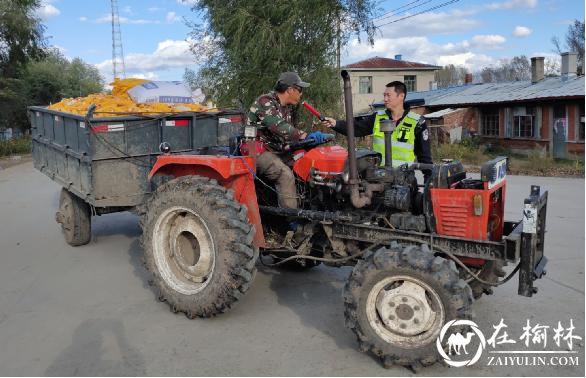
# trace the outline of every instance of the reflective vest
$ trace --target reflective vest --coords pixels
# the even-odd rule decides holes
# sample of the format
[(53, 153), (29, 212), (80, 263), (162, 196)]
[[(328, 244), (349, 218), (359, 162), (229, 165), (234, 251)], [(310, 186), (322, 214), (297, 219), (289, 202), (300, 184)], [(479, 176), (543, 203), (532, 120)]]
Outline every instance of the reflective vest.
[[(418, 114), (413, 112), (409, 112), (396, 127), (392, 134), (392, 163), (393, 167), (397, 167), (403, 164), (415, 162), (416, 157), (414, 153), (415, 135), (415, 128), (420, 118)], [(389, 119), (385, 109), (377, 111), (373, 132), (373, 149), (382, 155), (381, 166), (384, 166), (385, 149), (384, 134), (380, 129), (381, 120)]]

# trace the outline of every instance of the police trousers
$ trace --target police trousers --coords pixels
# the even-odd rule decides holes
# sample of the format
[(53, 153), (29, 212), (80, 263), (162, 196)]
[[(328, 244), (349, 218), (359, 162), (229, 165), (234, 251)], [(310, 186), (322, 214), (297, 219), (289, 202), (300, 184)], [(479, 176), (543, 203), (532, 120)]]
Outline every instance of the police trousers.
[(277, 155), (269, 151), (264, 151), (256, 160), (257, 173), (265, 177), (275, 184), (278, 195), (279, 206), (285, 208), (297, 209), (298, 207), (295, 179), (293, 172)]

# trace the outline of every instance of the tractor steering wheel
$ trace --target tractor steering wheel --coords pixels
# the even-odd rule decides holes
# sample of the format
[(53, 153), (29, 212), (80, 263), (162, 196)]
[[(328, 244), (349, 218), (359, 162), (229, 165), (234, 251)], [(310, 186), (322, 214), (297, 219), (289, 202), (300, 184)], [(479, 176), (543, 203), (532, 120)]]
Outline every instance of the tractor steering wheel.
[(289, 143), (284, 149), (288, 151), (292, 151), (301, 149), (312, 148), (329, 142), (335, 139), (335, 135), (333, 134), (323, 134), (327, 137), (326, 138), (322, 143), (316, 143), (315, 139), (312, 138), (306, 139), (296, 142)]

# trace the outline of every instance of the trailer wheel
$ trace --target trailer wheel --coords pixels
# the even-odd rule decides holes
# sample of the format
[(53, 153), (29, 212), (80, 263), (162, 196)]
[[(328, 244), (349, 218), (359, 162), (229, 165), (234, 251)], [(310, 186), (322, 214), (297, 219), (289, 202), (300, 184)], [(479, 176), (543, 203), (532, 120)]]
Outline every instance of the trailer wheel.
[[(483, 266), (477, 269), (471, 269), (481, 279), (488, 282), (498, 282), (498, 280), (506, 275), (506, 272), (502, 269), (506, 266), (505, 262), (493, 260), (487, 260)], [(475, 299), (479, 299), (484, 294), (489, 295), (493, 294), (493, 290), (492, 286), (484, 284), (474, 279), (465, 271), (461, 270), (461, 278), (467, 282), (471, 288)]]
[(227, 310), (248, 290), (256, 272), (255, 263), (258, 256), (258, 249), (253, 246), (254, 227), (247, 222), (247, 208), (234, 200), (232, 191), (221, 186), (214, 180), (197, 176), (184, 176), (170, 181), (159, 187), (146, 203), (146, 212), (141, 221), (143, 232), (142, 242), (145, 255), (145, 265), (153, 275), (153, 280), (159, 292), (159, 300), (167, 302), (173, 312), (183, 312), (189, 318), (214, 316)]
[(90, 206), (84, 201), (63, 187), (60, 194), (59, 209), (55, 217), (57, 222), (60, 223), (66, 242), (72, 246), (80, 246), (89, 243), (91, 239), (91, 217)]
[(436, 340), (444, 324), (452, 319), (470, 319), (472, 315), (471, 307), (473, 299), (470, 287), (458, 277), (458, 272), (453, 262), (434, 256), (426, 246), (402, 246), (394, 242), (390, 248), (382, 248), (373, 253), (367, 254), (354, 268), (345, 286), (344, 293), (346, 325), (356, 334), (361, 350), (379, 357), (384, 366), (401, 365), (414, 369), (432, 364), (440, 357), (436, 347)]

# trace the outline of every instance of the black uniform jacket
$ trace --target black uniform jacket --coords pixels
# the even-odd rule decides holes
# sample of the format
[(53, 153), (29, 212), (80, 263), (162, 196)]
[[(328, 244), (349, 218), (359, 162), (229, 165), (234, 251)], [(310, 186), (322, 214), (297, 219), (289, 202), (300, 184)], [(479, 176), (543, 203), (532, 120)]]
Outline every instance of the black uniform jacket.
[[(418, 122), (415, 128), (415, 138), (414, 153), (419, 163), (432, 164), (431, 148), (430, 147), (428, 131), (424, 117), (421, 117)], [(376, 115), (378, 113), (375, 112), (354, 118), (355, 136), (358, 137), (363, 137), (373, 134)], [(336, 120), (336, 126), (332, 129), (346, 136), (347, 125), (345, 120)], [(406, 108), (400, 120), (396, 123), (399, 124), (408, 113), (410, 108)], [(391, 120), (391, 113), (387, 108), (386, 112)]]

